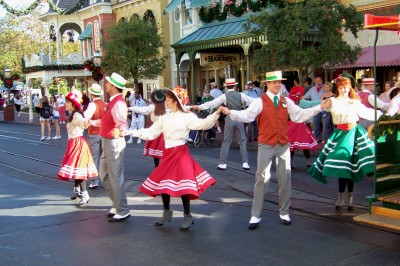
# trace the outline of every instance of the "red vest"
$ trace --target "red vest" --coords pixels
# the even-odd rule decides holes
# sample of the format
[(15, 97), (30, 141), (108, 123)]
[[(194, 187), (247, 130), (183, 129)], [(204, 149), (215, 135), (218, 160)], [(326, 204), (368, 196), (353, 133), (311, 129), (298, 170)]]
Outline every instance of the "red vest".
[(116, 125), (112, 116), (111, 111), (115, 104), (119, 101), (123, 102), (126, 106), (126, 103), (124, 99), (121, 94), (117, 96), (112, 100), (112, 101), (107, 104), (106, 110), (102, 116), (101, 119), (101, 123), (99, 135), (105, 138), (109, 138), (110, 139), (114, 138), (114, 132), (117, 136), (119, 132), (115, 132), (115, 130), (120, 131), (115, 127)]
[(366, 92), (362, 91), (358, 93), (359, 98), (360, 96), (361, 102), (362, 104), (369, 108), (374, 108), (368, 101), (368, 97), (373, 93), (369, 92)]
[[(285, 145), (289, 142), (287, 132), (287, 125), (289, 116), (288, 113), (286, 99), (282, 96), (280, 97), (278, 106), (277, 108), (267, 94), (263, 94), (263, 96), (261, 97), (263, 105), (261, 113), (258, 115), (257, 120), (259, 127), (259, 133), (258, 142), (266, 145), (275, 146), (278, 142), (282, 145)], [(285, 106), (281, 105), (285, 102)]]
[[(91, 120), (97, 120), (101, 118), (105, 111), (107, 104), (103, 101), (100, 99), (98, 99), (92, 102), (96, 105), (96, 109), (92, 117), (91, 116)], [(88, 134), (94, 135), (98, 135), (101, 128), (93, 126), (89, 126), (88, 129)]]

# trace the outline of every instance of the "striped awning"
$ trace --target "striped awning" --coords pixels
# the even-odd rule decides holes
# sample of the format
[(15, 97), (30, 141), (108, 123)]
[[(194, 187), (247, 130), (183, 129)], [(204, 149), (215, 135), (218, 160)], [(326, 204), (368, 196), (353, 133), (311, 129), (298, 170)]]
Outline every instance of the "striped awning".
[(78, 36), (78, 40), (81, 40), (92, 39), (92, 24), (88, 24), (87, 26), (82, 33)]

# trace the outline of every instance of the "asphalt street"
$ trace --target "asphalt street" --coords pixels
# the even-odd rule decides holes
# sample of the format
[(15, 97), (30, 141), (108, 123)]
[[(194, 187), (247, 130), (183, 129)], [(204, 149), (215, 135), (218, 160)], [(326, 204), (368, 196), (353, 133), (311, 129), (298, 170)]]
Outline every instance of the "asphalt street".
[(0, 209), (0, 247), (1, 265), (199, 265), (400, 265), (400, 236), (397, 232), (356, 223), (351, 219), (356, 215), (368, 212), (364, 198), (372, 193), (373, 181), (367, 178), (356, 185), (355, 212), (335, 211), (334, 204), (338, 184), (332, 181), (325, 185), (318, 183), (309, 176), (302, 153), (297, 153), (293, 164), (292, 181), (293, 187), (291, 211), (292, 225), (287, 226), (280, 224), (277, 202), (277, 182), (274, 174), (266, 195), (261, 225), (254, 231), (247, 230), (250, 213), (257, 153), (254, 148), (249, 150), (251, 171), (242, 171), (239, 149), (232, 147), (227, 171), (217, 170), (219, 147), (204, 147), (196, 148), (190, 145), (190, 150), (195, 159), (217, 180), (217, 184), (202, 194), (201, 198), (192, 202), (192, 212), (195, 222), (188, 232), (179, 231), (183, 216), (180, 199), (172, 199), (173, 221), (159, 228), (152, 225), (162, 214), (162, 204), (158, 197), (152, 198), (138, 192), (138, 188), (154, 168), (152, 158), (142, 156), (144, 144), (128, 144), (125, 157), (125, 175), (132, 217), (125, 222), (114, 224), (107, 222), (106, 215), (110, 207), (110, 202), (103, 188), (89, 192), (91, 197), (89, 204), (81, 208), (76, 206), (77, 202), (69, 199), (74, 184), (55, 180), (66, 147), (67, 137), (64, 126), (62, 126), (62, 139), (40, 142), (40, 129), (37, 123), (29, 124), (22, 118), (17, 121), (9, 123), (0, 122)]

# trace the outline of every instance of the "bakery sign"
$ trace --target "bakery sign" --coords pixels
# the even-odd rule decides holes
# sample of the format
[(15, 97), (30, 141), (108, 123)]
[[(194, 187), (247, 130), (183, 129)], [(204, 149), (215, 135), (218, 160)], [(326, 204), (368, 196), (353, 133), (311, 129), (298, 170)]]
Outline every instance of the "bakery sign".
[(209, 65), (213, 65), (218, 68), (221, 69), (225, 67), (230, 64), (237, 65), (240, 63), (239, 56), (239, 54), (235, 54), (217, 53), (201, 53), (200, 56), (200, 65), (202, 66)]

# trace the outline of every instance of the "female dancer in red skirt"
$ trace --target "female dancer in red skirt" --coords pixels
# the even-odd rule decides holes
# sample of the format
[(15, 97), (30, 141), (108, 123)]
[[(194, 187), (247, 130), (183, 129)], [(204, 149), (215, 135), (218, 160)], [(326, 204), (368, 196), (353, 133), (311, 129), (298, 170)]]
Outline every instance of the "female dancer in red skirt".
[[(309, 127), (304, 123), (297, 123), (290, 121), (288, 123), (288, 135), (290, 143), (291, 161), (293, 161), (295, 150), (298, 149), (303, 150), (303, 153), (306, 159), (306, 163), (307, 167), (311, 166), (310, 158), (311, 156), (310, 151), (318, 148), (318, 144)], [(290, 91), (289, 98), (302, 108), (306, 109), (320, 104), (322, 101), (313, 101), (301, 100), (304, 94), (304, 89), (300, 86), (294, 86)]]
[[(154, 124), (162, 115), (166, 114), (165, 101), (166, 98), (162, 90), (154, 90), (151, 94), (151, 102), (153, 103), (148, 106), (142, 107), (135, 106), (133, 107), (129, 107), (128, 109), (134, 112), (139, 114), (150, 115), (151, 120)], [(156, 168), (159, 164), (159, 160), (163, 158), (164, 142), (164, 137), (162, 133), (160, 136), (153, 140), (147, 140), (145, 144), (144, 151), (144, 156), (149, 156), (153, 157), (155, 166)]]
[(156, 226), (161, 226), (165, 223), (170, 221), (172, 217), (172, 210), (170, 210), (170, 197), (181, 197), (184, 210), (184, 221), (180, 229), (184, 231), (189, 229), (193, 222), (190, 210), (190, 200), (197, 199), (202, 192), (215, 183), (215, 180), (192, 158), (186, 145), (186, 140), (189, 134), (190, 130), (207, 130), (214, 126), (216, 121), (219, 117), (220, 109), (216, 112), (204, 119), (200, 119), (193, 113), (185, 111), (181, 99), (186, 98), (187, 94), (186, 90), (180, 90), (176, 88), (173, 90), (165, 90), (167, 108), (172, 111), (162, 116), (149, 128), (124, 132), (136, 137), (139, 137), (146, 140), (152, 140), (164, 133), (165, 147), (163, 153), (164, 157), (160, 164), (146, 180), (140, 188), (140, 191), (153, 197), (161, 194), (163, 202), (164, 210), (161, 220), (155, 223)]
[(87, 126), (87, 122), (83, 117), (83, 113), (81, 109), (81, 105), (82, 99), (79, 91), (72, 91), (66, 97), (66, 108), (70, 113), (67, 120), (68, 143), (66, 152), (63, 159), (61, 168), (58, 174), (58, 179), (64, 181), (75, 180), (74, 191), (72, 199), (80, 198), (79, 206), (83, 206), (87, 204), (90, 198), (86, 189), (86, 179), (98, 176), (98, 173), (96, 168), (90, 151), (87, 143), (83, 135), (83, 131)]

